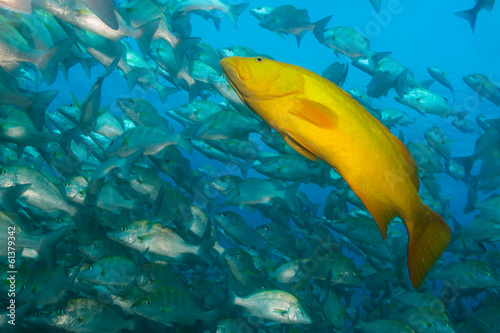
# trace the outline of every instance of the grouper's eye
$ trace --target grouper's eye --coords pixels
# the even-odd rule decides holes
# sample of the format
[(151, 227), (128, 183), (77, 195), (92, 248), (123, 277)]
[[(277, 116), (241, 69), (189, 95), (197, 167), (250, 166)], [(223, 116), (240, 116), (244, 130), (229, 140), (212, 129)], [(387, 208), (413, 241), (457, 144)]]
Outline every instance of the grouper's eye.
[(262, 62), (263, 60), (263, 58), (261, 57), (257, 57), (256, 60), (258, 62)]

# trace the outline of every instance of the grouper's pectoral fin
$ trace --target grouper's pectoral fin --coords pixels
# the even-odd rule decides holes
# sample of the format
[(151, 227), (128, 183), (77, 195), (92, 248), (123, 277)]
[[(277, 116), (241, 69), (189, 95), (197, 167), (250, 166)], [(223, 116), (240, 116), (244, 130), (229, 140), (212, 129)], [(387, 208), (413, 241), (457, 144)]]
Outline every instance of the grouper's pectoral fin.
[(308, 148), (296, 140), (286, 133), (283, 136), (285, 142), (302, 155), (307, 158), (313, 161), (317, 161), (317, 158), (313, 152)]
[(291, 109), (290, 113), (297, 117), (314, 125), (323, 129), (334, 129), (336, 125), (338, 116), (332, 109), (325, 105), (311, 100), (296, 97), (293, 102), (294, 104)]
[[(302, 121), (308, 122), (319, 128), (326, 129), (334, 129), (337, 122), (337, 116), (332, 109), (321, 103), (306, 99), (297, 97), (293, 98), (293, 105), (290, 109), (290, 114)], [(294, 148), (297, 152), (311, 160), (315, 161), (317, 160), (316, 153), (298, 138), (291, 135), (286, 132), (282, 135), (287, 143)]]

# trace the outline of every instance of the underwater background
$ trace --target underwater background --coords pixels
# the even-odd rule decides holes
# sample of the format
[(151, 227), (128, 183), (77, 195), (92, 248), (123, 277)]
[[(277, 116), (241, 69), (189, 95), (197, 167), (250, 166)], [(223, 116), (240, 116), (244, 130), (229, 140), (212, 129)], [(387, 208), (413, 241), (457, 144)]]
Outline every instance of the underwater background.
[[(2, 332), (125, 332), (129, 331), (186, 332), (500, 332), (500, 302), (497, 276), (500, 272), (500, 138), (499, 134), (500, 80), (500, 9), (491, 1), (382, 0), (378, 13), (369, 0), (337, 1), (246, 1), (235, 26), (221, 10), (202, 7), (218, 1), (175, 0), (143, 1), (165, 13), (169, 28), (179, 37), (200, 39), (182, 54), (152, 40), (145, 55), (131, 36), (115, 39), (122, 60), (130, 50), (147, 62), (149, 69), (132, 76), (147, 81), (143, 86), (126, 81), (121, 63), (116, 70), (106, 59), (106, 68), (90, 53), (89, 48), (108, 48), (103, 53), (118, 54), (107, 44), (101, 43), (63, 17), (44, 24), (54, 41), (51, 46), (68, 43), (50, 24), (59, 24), (74, 45), (78, 45), (80, 58), (56, 53), (60, 64), (53, 82), (44, 75), (35, 60), (1, 61), (3, 90), (18, 96), (14, 100), (0, 93), (1, 118), (0, 200), (2, 243), (9, 244), (8, 227), (16, 226), (14, 253), (0, 249), (3, 281), (0, 300)], [(328, 45), (327, 29), (322, 44), (311, 30), (304, 34), (298, 47), (295, 36), (264, 29), (250, 10), (267, 6), (277, 8), (286, 4), (306, 10), (311, 23), (332, 15), (325, 28), (347, 27), (369, 40), (368, 54), (384, 52), (377, 62), (390, 57), (403, 66), (404, 74), (444, 99), (451, 112), (442, 116), (424, 108), (417, 110), (395, 100), (416, 86), (396, 80), (386, 94), (365, 97), (371, 104), (368, 110), (408, 146), (419, 168), (421, 199), (448, 222), (453, 232), (450, 245), (430, 271), (419, 290), (411, 287), (406, 266), (407, 233), (398, 217), (392, 222), (385, 242), (369, 213), (327, 165), (309, 164), (307, 170), (292, 170), (290, 180), (257, 172), (257, 168), (282, 155), (261, 140), (272, 132), (222, 97), (212, 82), (225, 77), (217, 64), (224, 52), (240, 45), (252, 49), (257, 55), (303, 67), (321, 75), (334, 62), (338, 62), (337, 77), (348, 67), (341, 89), (358, 89), (365, 95), (374, 77), (351, 64), (360, 57), (349, 57)], [(174, 110), (194, 112), (193, 101), (208, 100), (207, 113), (227, 109), (245, 116), (248, 132), (234, 138), (249, 143), (257, 153), (252, 157), (230, 153), (224, 135), (213, 135), (232, 126), (221, 121), (194, 120), (176, 116)], [(26, 40), (21, 42), (0, 37), (1, 45), (21, 45), (33, 50), (41, 46), (24, 13), (3, 8), (1, 26), (18, 31)], [(27, 92), (58, 91), (39, 118), (27, 112), (34, 126), (16, 125), (29, 119), (10, 110), (28, 110), (38, 100)], [(141, 1), (113, 1), (122, 16), (142, 10)], [(473, 31), (469, 22), (454, 13), (481, 6)], [(431, 84), (430, 65), (442, 70), (454, 90), (436, 81)], [(135, 137), (122, 134), (135, 127), (153, 127), (156, 121), (158, 130)], [(148, 101), (157, 112), (135, 110), (131, 99)], [(487, 78), (474, 88), (462, 77), (478, 73)], [(154, 83), (176, 89), (163, 102)], [(40, 0), (37, 11), (52, 12), (51, 0)], [(90, 126), (83, 123), (83, 107), (94, 120)], [(383, 118), (387, 109), (399, 110), (391, 121)], [(104, 113), (113, 115), (115, 120), (95, 121)], [(13, 135), (6, 129), (20, 127), (23, 133)], [(228, 6), (238, 6), (242, 1), (224, 1)], [(284, 17), (278, 17), (279, 24), (293, 24)], [(9, 306), (14, 298), (16, 307), (15, 318)], [(124, 24), (137, 27), (130, 18)], [(103, 125), (96, 137), (96, 124)], [(105, 127), (119, 126), (107, 133)], [(149, 140), (160, 136), (167, 141)]]

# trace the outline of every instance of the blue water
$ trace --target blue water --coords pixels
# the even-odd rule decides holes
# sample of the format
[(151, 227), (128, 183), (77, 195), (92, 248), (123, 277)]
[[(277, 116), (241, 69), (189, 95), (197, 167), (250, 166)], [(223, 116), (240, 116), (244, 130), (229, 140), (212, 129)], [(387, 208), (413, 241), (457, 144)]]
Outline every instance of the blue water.
[[(482, 73), (500, 87), (500, 9), (498, 4), (491, 12), (479, 12), (474, 34), (466, 21), (454, 15), (455, 12), (471, 8), (475, 2), (467, 0), (447, 1), (415, 0), (383, 0), (381, 13), (377, 14), (368, 0), (336, 1), (286, 1), (276, 0), (272, 1), (249, 1), (249, 9), (267, 5), (276, 6), (291, 4), (300, 9), (307, 9), (310, 19), (314, 22), (328, 15), (333, 15), (327, 27), (342, 26), (352, 27), (370, 39), (372, 52), (392, 51), (391, 57), (411, 70), (419, 81), (430, 79), (426, 68), (434, 64), (445, 71), (454, 88), (456, 101), (447, 88), (436, 82), (429, 89), (448, 99), (453, 110), (470, 112), (469, 119), (475, 124), (474, 118), (479, 113), (484, 113), (487, 118), (499, 118), (499, 108), (486, 99), (482, 99), (461, 79), (465, 74)], [(247, 46), (262, 54), (268, 54), (276, 60), (301, 66), (319, 74), (333, 62), (349, 63), (350, 68), (343, 90), (357, 88), (365, 91), (371, 77), (350, 64), (350, 59), (341, 55), (337, 56), (327, 47), (319, 43), (311, 32), (306, 33), (299, 48), (293, 35), (284, 38), (259, 26), (258, 21), (247, 9), (239, 16), (237, 29), (224, 17), (218, 32), (213, 23), (195, 15), (191, 16), (192, 31), (191, 36), (201, 37), (203, 43), (211, 45), (214, 49), (236, 45)], [(447, 120), (434, 115), (423, 116), (416, 111), (395, 101), (396, 92), (392, 89), (387, 96), (371, 100), (375, 108), (394, 108), (405, 112), (412, 118), (416, 118), (416, 125), (407, 127), (395, 126), (392, 130), (397, 137), (401, 128), (406, 143), (413, 142), (426, 143), (423, 133), (433, 126), (441, 127), (450, 142), (452, 157), (472, 155), (478, 135), (462, 133), (451, 124), (451, 117)], [(114, 102), (117, 98), (140, 97), (149, 100), (163, 116), (164, 111), (189, 103), (188, 93), (180, 92), (169, 96), (165, 103), (161, 103), (155, 90), (145, 91), (136, 85), (130, 92), (124, 79), (116, 70), (103, 83), (101, 106), (109, 106), (109, 112), (119, 115), (123, 113)], [(73, 101), (72, 93), (82, 102), (95, 80), (105, 69), (99, 65), (92, 68), (91, 78), (86, 77), (80, 66), (70, 68), (68, 81), (59, 73), (55, 83), (49, 87), (59, 89), (59, 94), (49, 106), (48, 112)], [(463, 227), (470, 224), (481, 211), (475, 210), (465, 215), (463, 211), (468, 199), (466, 185), (444, 173), (434, 175), (442, 189), (441, 197), (450, 199), (450, 205), (453, 216)], [(213, 165), (223, 172), (241, 176), (238, 170), (207, 158), (195, 151), (191, 154), (182, 154), (191, 161), (193, 170), (205, 164)], [(300, 188), (309, 198), (311, 202), (323, 206), (332, 188), (322, 188), (313, 184), (302, 184)], [(256, 226), (270, 222), (258, 213), (231, 207), (243, 216), (250, 225)], [(177, 132), (185, 128), (169, 117), (169, 122)], [(251, 169), (247, 177), (264, 177)], [(481, 164), (477, 162), (471, 174), (479, 173)], [(220, 96), (214, 95), (209, 100), (221, 102)], [(251, 135), (252, 139), (259, 143), (259, 135)], [(363, 263), (355, 255), (355, 264)], [(49, 88), (44, 82), (39, 90)], [(468, 306), (479, 303), (474, 299)], [(268, 149), (262, 144), (258, 144), (264, 150)], [(453, 229), (454, 222), (447, 221)], [(130, 44), (136, 43), (130, 38)], [(499, 190), (492, 193), (500, 194)]]

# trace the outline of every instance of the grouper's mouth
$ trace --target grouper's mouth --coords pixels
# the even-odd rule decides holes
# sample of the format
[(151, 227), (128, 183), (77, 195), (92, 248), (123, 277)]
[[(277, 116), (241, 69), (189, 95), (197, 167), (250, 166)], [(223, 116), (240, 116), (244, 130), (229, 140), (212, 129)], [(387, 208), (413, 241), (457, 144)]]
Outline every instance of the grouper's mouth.
[[(241, 90), (249, 90), (245, 86), (242, 79), (244, 79), (240, 75), (240, 70), (243, 66), (239, 66), (235, 60), (231, 58), (224, 58), (220, 60), (220, 65), (228, 81), (233, 88), (237, 93), (240, 98), (243, 102), (243, 96), (247, 97)], [(246, 72), (248, 72), (248, 68), (247, 70)]]

